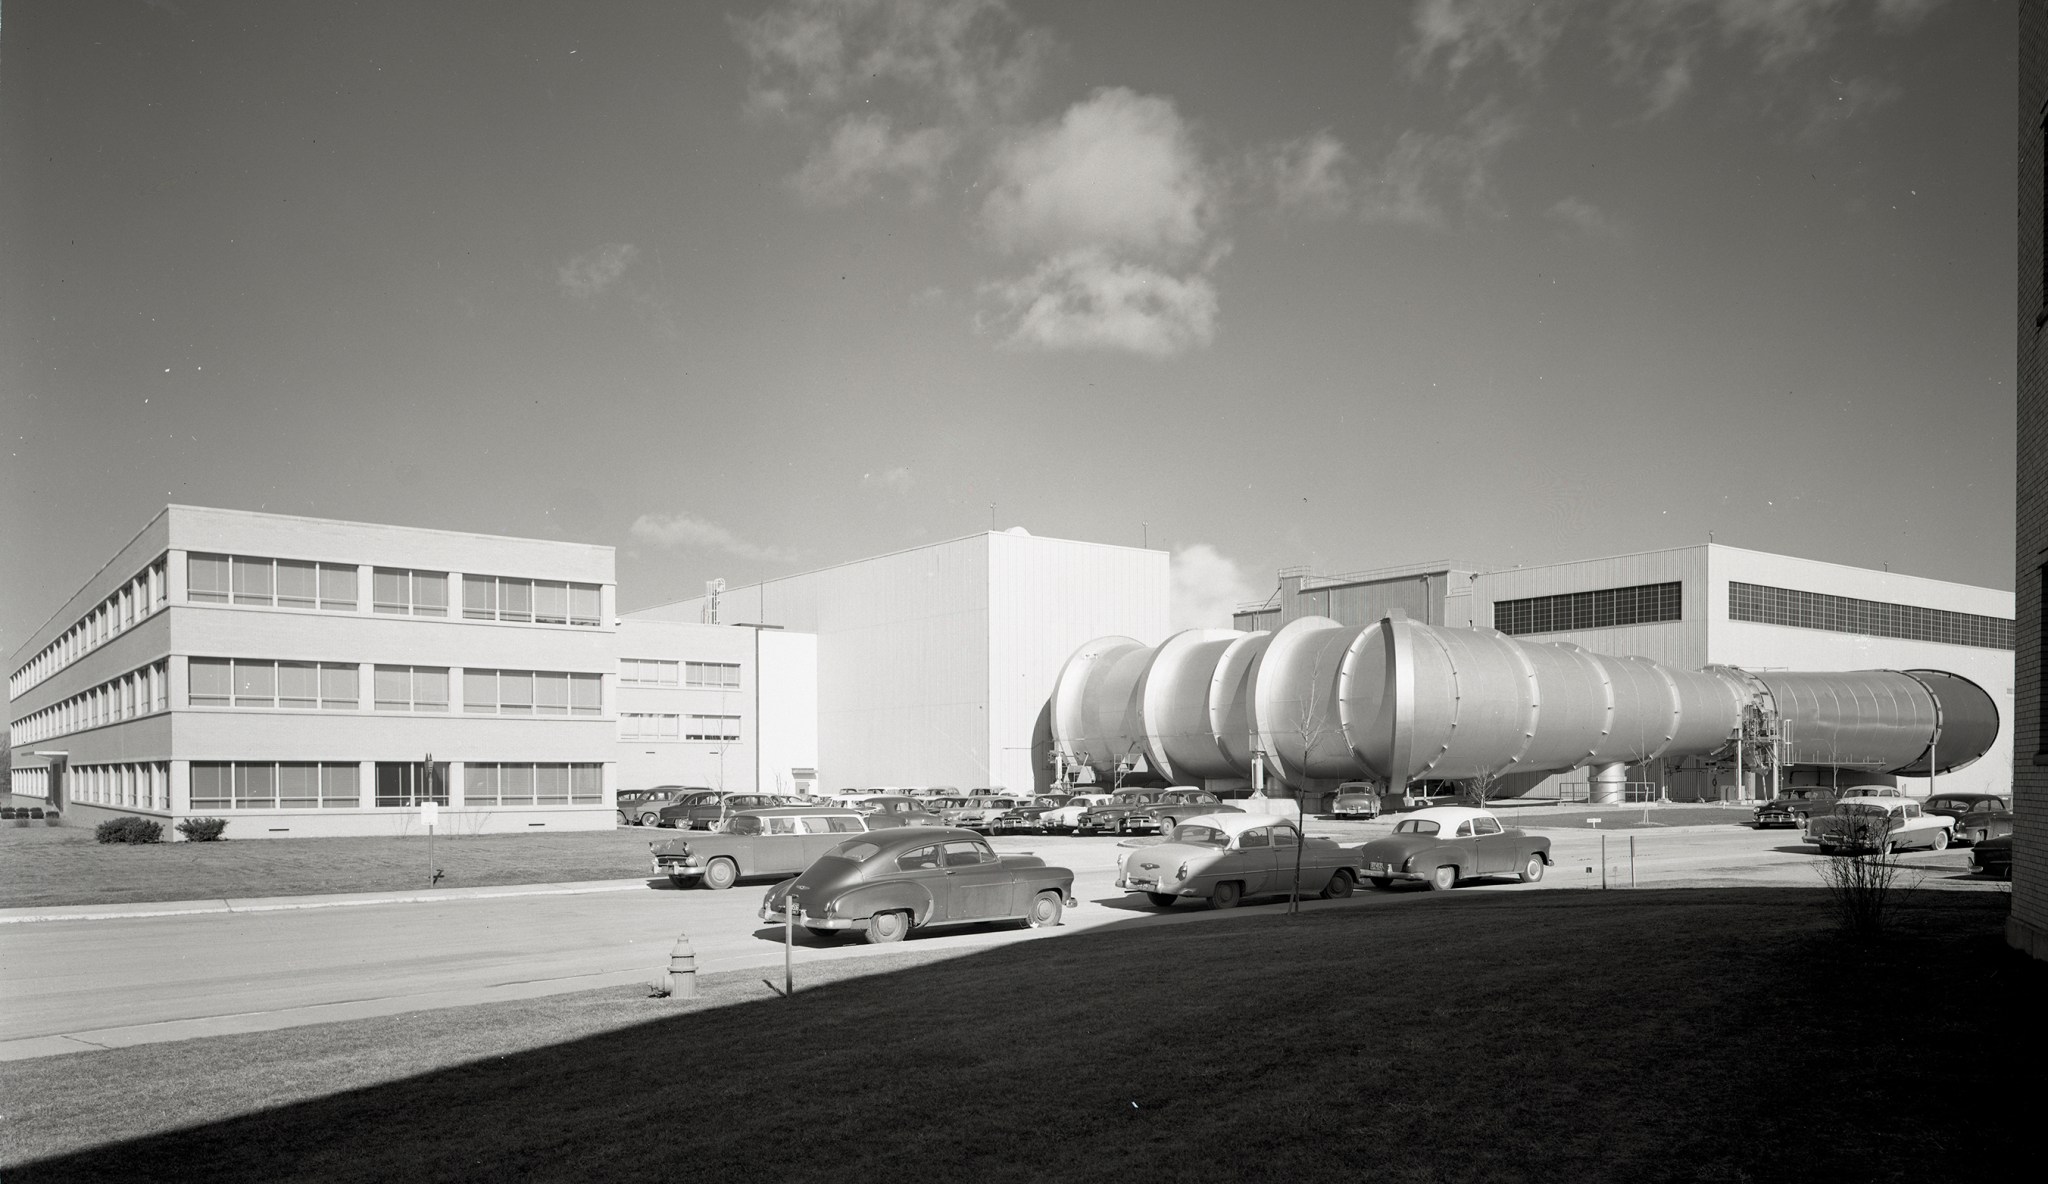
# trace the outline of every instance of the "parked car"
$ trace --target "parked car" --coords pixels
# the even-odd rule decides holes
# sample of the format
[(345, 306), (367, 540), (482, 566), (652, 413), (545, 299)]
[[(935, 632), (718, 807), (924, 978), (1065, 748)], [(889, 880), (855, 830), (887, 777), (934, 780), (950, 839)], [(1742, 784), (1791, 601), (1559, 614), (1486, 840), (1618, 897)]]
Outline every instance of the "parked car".
[(1950, 844), (1952, 820), (1944, 815), (1927, 814), (1918, 802), (1902, 798), (1859, 796), (1842, 798), (1832, 813), (1810, 817), (1805, 828), (1806, 841), (1813, 843), (1823, 855), (1865, 851), (1886, 855), (1901, 849), (1924, 848), (1940, 852)]
[(850, 836), (871, 831), (867, 817), (854, 810), (830, 807), (778, 807), (743, 811), (730, 817), (721, 831), (649, 845), (656, 874), (665, 875), (679, 888), (699, 885), (715, 890), (727, 889), (742, 878), (761, 875), (786, 876), (802, 870)]
[(1368, 782), (1347, 782), (1339, 785), (1330, 805), (1330, 815), (1340, 819), (1377, 819), (1381, 812), (1381, 800), (1376, 786)]
[(650, 788), (621, 790), (616, 795), (617, 814), (620, 824), (654, 826), (660, 824), (660, 810), (691, 794), (712, 792), (707, 788), (676, 785), (664, 785)]
[(969, 799), (967, 804), (942, 814), (946, 825), (966, 829), (981, 831), (992, 829), (994, 821), (998, 816), (1025, 805), (1029, 799), (1005, 796), (983, 796)]
[(1803, 828), (1808, 818), (1815, 814), (1831, 813), (1839, 797), (1838, 792), (1832, 788), (1819, 786), (1800, 786), (1782, 789), (1779, 794), (1753, 811), (1753, 825), (1759, 829), (1780, 826)]
[(985, 922), (1022, 921), (1029, 927), (1055, 927), (1071, 902), (1073, 872), (1029, 855), (997, 855), (982, 836), (962, 829), (895, 828), (839, 843), (794, 878), (776, 885), (765, 895), (759, 914), (763, 921), (787, 923), (786, 907), (796, 909), (796, 922), (817, 937), (857, 931), (874, 944), (901, 941), (916, 929)]
[(1971, 853), (1971, 862), (1978, 872), (1999, 879), (2011, 880), (2012, 871), (2012, 850), (2013, 836), (2008, 833), (1978, 841)]
[(921, 799), (905, 796), (872, 796), (848, 805), (869, 817), (872, 830), (885, 825), (924, 826), (944, 825), (938, 814), (928, 809)]
[(1069, 795), (1061, 794), (1037, 795), (1028, 805), (1022, 805), (998, 815), (991, 824), (991, 831), (998, 833), (1044, 833), (1042, 819), (1049, 812), (1065, 804), (1069, 799)]
[(1085, 834), (1107, 831), (1122, 831), (1124, 821), (1131, 813), (1158, 802), (1161, 790), (1119, 790), (1112, 794), (1109, 800), (1083, 813), (1077, 823), (1077, 832)]
[(2010, 813), (2010, 799), (2003, 795), (1984, 793), (1940, 793), (1930, 797), (1921, 804), (1926, 814), (1945, 816), (1950, 819), (1951, 839), (1956, 842), (1969, 841), (1962, 819), (1974, 813), (1981, 815), (1986, 823), (1993, 813)]
[(737, 812), (783, 806), (798, 806), (806, 804), (802, 799), (783, 795), (721, 791), (706, 791), (659, 811), (659, 825), (681, 829), (711, 829)]
[(1200, 815), (1244, 813), (1240, 807), (1223, 803), (1216, 794), (1203, 790), (1175, 786), (1162, 792), (1158, 802), (1133, 811), (1124, 818), (1121, 829), (1129, 832), (1148, 831), (1167, 836), (1182, 822)]
[(2002, 807), (1992, 807), (1988, 807), (1967, 813), (1956, 819), (1951, 842), (1976, 844), (2013, 833), (2013, 814), (2009, 809)]
[(1391, 835), (1363, 844), (1359, 858), (1365, 875), (1375, 888), (1387, 889), (1397, 880), (1420, 881), (1432, 889), (1448, 890), (1462, 881), (1482, 876), (1513, 875), (1526, 884), (1540, 881), (1551, 860), (1549, 839), (1505, 826), (1489, 811), (1465, 807), (1428, 807), (1402, 817)]
[(1116, 886), (1143, 894), (1153, 906), (1169, 907), (1181, 899), (1205, 899), (1216, 909), (1233, 908), (1243, 897), (1292, 893), (1295, 882), (1296, 858), (1299, 854), (1302, 894), (1327, 898), (1349, 896), (1358, 877), (1357, 851), (1323, 838), (1302, 836), (1293, 821), (1272, 814), (1206, 813), (1180, 821), (1161, 844), (1131, 849), (1123, 858)]
[(1090, 810), (1110, 801), (1110, 794), (1077, 793), (1060, 806), (1046, 811), (1039, 819), (1041, 831), (1051, 834), (1075, 832), (1079, 827), (1080, 818)]

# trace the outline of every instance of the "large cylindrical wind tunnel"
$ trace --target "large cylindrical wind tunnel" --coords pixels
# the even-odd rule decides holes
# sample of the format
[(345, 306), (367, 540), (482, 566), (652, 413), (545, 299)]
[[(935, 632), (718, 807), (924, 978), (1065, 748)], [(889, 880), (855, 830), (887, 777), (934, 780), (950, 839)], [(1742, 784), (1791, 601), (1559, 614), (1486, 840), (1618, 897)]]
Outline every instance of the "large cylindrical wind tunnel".
[(1293, 786), (1320, 779), (1368, 779), (1393, 784), (1607, 767), (1725, 752), (1750, 709), (1776, 722), (1791, 762), (1911, 775), (1962, 768), (1986, 752), (1999, 734), (1997, 705), (1974, 682), (1946, 672), (1753, 673), (1726, 666), (1686, 672), (1643, 658), (1596, 654), (1572, 644), (1522, 641), (1491, 629), (1432, 626), (1393, 617), (1360, 628), (1309, 616), (1269, 634), (1193, 629), (1150, 648), (1126, 638), (1103, 638), (1076, 651), (1054, 686), (1052, 717), (1055, 745), (1070, 763), (1092, 765), (1105, 780), (1132, 766), (1131, 755), (1141, 752), (1154, 770), (1177, 781), (1247, 777), (1261, 751), (1271, 774)]

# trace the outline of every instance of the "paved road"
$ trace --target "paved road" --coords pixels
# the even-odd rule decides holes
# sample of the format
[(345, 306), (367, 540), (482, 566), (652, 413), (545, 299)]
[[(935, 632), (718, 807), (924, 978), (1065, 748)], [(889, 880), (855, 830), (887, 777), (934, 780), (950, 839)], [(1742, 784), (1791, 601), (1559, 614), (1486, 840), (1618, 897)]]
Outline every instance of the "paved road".
[[(421, 900), (415, 897), (304, 898), (241, 903), (189, 902), (165, 907), (166, 916), (133, 916), (148, 906), (107, 906), (49, 920), (52, 910), (15, 910), (0, 923), (0, 964), (8, 1005), (0, 1017), (0, 1060), (648, 982), (664, 967), (678, 934), (688, 934), (701, 972), (781, 968), (781, 933), (755, 916), (765, 885), (743, 885), (731, 891), (682, 890), (635, 880)], [(1815, 854), (1797, 846), (1794, 832), (1757, 832), (1737, 827), (1693, 827), (1605, 834), (1609, 885), (1629, 883), (1628, 834), (1636, 836), (1635, 883), (1641, 886), (1818, 885)], [(979, 927), (887, 947), (800, 938), (799, 962), (920, 951), (937, 958), (1015, 941), (1042, 940), (1115, 922), (1200, 923), (1214, 913), (1184, 904), (1161, 917), (1113, 888), (1117, 843), (1106, 837), (1016, 837), (995, 840), (1000, 850), (1028, 850), (1076, 871), (1076, 906), (1058, 931)], [(1541, 888), (1599, 886), (1601, 832), (1552, 829), (1554, 866)], [(1994, 891), (1997, 886), (1967, 877), (1967, 851), (1906, 856), (1902, 862), (1928, 887)], [(1388, 831), (1388, 823), (1312, 823), (1310, 830), (1352, 844)], [(1400, 907), (1412, 889), (1312, 904), (1318, 908)], [(1528, 891), (1501, 879), (1474, 883), (1462, 891)]]

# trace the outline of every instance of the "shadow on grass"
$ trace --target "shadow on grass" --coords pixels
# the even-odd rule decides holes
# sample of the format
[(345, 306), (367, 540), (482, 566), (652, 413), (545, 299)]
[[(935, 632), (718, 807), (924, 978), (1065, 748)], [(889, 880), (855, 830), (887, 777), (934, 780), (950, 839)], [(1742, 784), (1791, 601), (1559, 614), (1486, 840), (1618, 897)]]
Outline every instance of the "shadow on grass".
[[(1204, 924), (1109, 927), (814, 985), (836, 962), (802, 968), (795, 998), (761, 997), (760, 978), (692, 1004), (572, 997), (650, 1020), (531, 1049), (491, 1043), (572, 1004), (559, 999), (475, 1007), (463, 1063), (308, 1097), (363, 1078), (363, 1060), (399, 1055), (392, 1025), (352, 1024), (15, 1063), (5, 1092), (13, 1146), (8, 1183), (61, 1180), (880, 1179), (1710, 1180), (1959, 1178), (2020, 1154), (2012, 1129), (1941, 1099), (2038, 1097), (2045, 1083), (2039, 1006), (2048, 971), (2002, 946), (2003, 896), (1947, 892), (1906, 893), (1891, 940), (1863, 946), (1840, 939), (1822, 890), (1767, 889), (1431, 894), (1390, 907), (1247, 913)], [(222, 1098), (202, 1098), (209, 1072), (238, 1075), (244, 1098), (306, 1097), (221, 1120)], [(88, 1147), (94, 1132), (152, 1129), (159, 1132)]]

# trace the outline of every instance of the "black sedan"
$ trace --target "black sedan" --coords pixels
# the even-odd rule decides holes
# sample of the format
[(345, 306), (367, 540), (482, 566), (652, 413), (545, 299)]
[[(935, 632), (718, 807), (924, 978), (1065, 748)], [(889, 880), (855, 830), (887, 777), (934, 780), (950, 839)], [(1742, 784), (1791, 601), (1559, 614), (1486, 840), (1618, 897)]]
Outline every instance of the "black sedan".
[(914, 929), (988, 922), (1019, 921), (1032, 928), (1057, 926), (1071, 898), (1073, 872), (1029, 855), (997, 855), (982, 836), (964, 829), (917, 827), (873, 832), (838, 844), (793, 879), (778, 884), (766, 894), (759, 915), (764, 921), (787, 923), (786, 907), (793, 903), (798, 923), (814, 936), (830, 938), (846, 931), (860, 931), (870, 944), (901, 941)]
[(1826, 787), (1813, 786), (1786, 789), (1770, 801), (1756, 808), (1753, 814), (1754, 825), (1759, 829), (1776, 826), (1785, 826), (1797, 829), (1803, 828), (1809, 817), (1832, 812), (1839, 795), (1837, 791)]
[(2012, 876), (2012, 834), (1985, 839), (1975, 844), (1971, 852), (1971, 861), (1974, 868), (1980, 873), (1996, 879), (2010, 880)]

